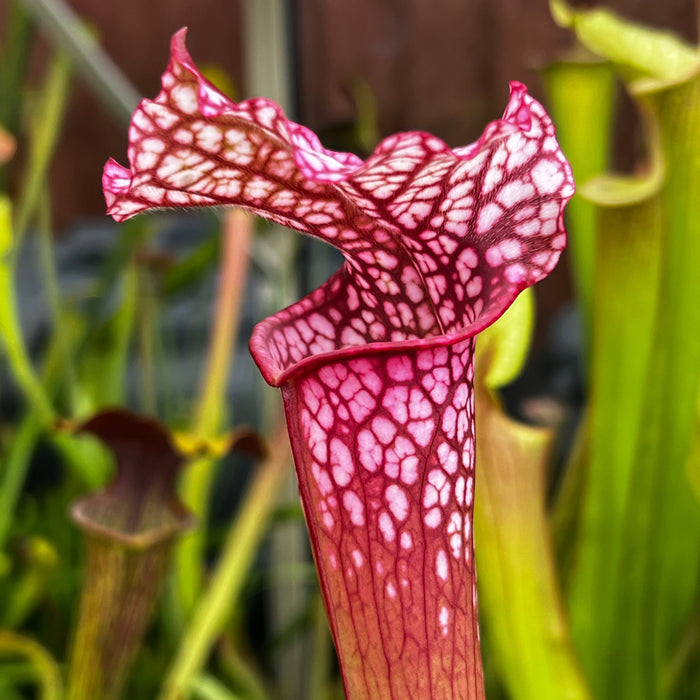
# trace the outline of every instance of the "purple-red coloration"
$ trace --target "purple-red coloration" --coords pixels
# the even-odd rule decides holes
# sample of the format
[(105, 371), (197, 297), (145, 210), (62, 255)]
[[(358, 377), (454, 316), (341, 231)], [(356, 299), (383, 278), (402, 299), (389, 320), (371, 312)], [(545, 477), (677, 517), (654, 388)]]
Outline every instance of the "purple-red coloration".
[(349, 699), (466, 699), (483, 698), (471, 531), (474, 484), (474, 437), (472, 367), (474, 335), (499, 317), (522, 289), (540, 280), (554, 267), (565, 244), (561, 211), (573, 192), (572, 172), (558, 147), (550, 118), (520, 83), (513, 83), (504, 118), (488, 125), (479, 141), (454, 150), (432, 135), (415, 132), (395, 135), (383, 141), (367, 160), (324, 149), (313, 133), (287, 119), (276, 104), (262, 98), (234, 104), (203, 78), (184, 47), (184, 29), (173, 37), (171, 60), (158, 98), (141, 102), (130, 130), (129, 171), (110, 159), (102, 177), (110, 215), (120, 221), (151, 207), (238, 205), (332, 244), (342, 251), (347, 263), (328, 282), (296, 304), (257, 325), (250, 348), (266, 380), (282, 389), (305, 513)]

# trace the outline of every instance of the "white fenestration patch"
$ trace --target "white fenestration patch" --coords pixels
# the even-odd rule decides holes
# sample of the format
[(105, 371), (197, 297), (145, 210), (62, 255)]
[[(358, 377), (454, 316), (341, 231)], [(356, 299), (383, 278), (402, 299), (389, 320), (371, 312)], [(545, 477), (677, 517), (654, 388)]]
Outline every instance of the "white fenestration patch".
[(347, 486), (352, 479), (355, 470), (353, 458), (348, 448), (342, 441), (337, 438), (332, 438), (330, 445), (330, 450), (331, 454), (330, 461), (333, 478), (336, 484), (341, 487)]
[(396, 531), (391, 517), (388, 512), (384, 511), (379, 516), (378, 522), (380, 530), (386, 542), (393, 542), (396, 537)]
[(376, 416), (372, 422), (372, 431), (377, 438), (382, 444), (387, 445), (392, 442), (397, 433), (397, 429), (393, 422), (388, 419), (381, 416)]
[(359, 432), (357, 436), (357, 446), (359, 461), (367, 471), (374, 473), (383, 462), (384, 457), (384, 453), (383, 449), (376, 439), (374, 433), (369, 430), (364, 429)]
[(534, 184), (540, 194), (552, 194), (557, 191), (563, 182), (564, 178), (564, 173), (561, 165), (551, 160), (542, 159), (532, 168), (531, 175)]
[(364, 558), (360, 550), (356, 549), (352, 551), (351, 555), (353, 559), (356, 568), (358, 569), (362, 567), (364, 563)]
[(180, 111), (186, 114), (194, 114), (198, 108), (197, 94), (194, 88), (188, 85), (179, 84), (174, 86), (171, 91), (170, 95), (176, 106)]
[(441, 606), (439, 614), (439, 622), (442, 635), (445, 637), (449, 634), (449, 609), (445, 606)]
[(404, 490), (399, 486), (395, 484), (390, 484), (385, 491), (385, 497), (392, 513), (397, 520), (403, 521), (407, 518), (409, 509), (408, 499)]
[(477, 227), (477, 231), (480, 235), (490, 231), (503, 214), (503, 209), (497, 204), (493, 202), (489, 202), (482, 207), (478, 216)]
[(440, 524), (442, 520), (442, 515), (441, 511), (439, 507), (434, 507), (427, 512), (424, 517), (424, 522), (426, 526), (432, 529), (437, 528)]
[(349, 514), (351, 522), (356, 526), (361, 527), (365, 526), (365, 521), (364, 506), (362, 502), (355, 492), (351, 490), (346, 490), (343, 494), (343, 505)]
[(438, 553), (436, 559), (436, 573), (439, 579), (440, 579), (444, 582), (446, 582), (448, 578), (449, 572), (448, 560), (445, 551), (441, 549)]
[(518, 179), (504, 184), (497, 195), (497, 199), (504, 207), (511, 207), (520, 202), (535, 197), (535, 192), (534, 187), (529, 183)]
[(403, 459), (401, 463), (400, 478), (403, 483), (407, 485), (413, 485), (418, 479), (418, 473), (419, 461), (418, 457), (414, 455), (410, 455)]
[(254, 202), (258, 202), (263, 200), (273, 192), (275, 188), (275, 185), (262, 177), (256, 176), (249, 179), (245, 187), (245, 196)]
[(165, 107), (148, 110), (159, 128), (165, 130), (169, 129), (180, 120), (180, 115)]

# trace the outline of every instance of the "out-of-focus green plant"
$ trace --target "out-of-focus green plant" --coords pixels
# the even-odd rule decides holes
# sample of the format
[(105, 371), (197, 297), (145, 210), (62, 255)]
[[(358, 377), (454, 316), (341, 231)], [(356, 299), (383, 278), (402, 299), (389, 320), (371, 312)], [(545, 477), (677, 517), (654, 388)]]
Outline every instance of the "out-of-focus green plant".
[(150, 620), (162, 580), (167, 570), (169, 551), (177, 534), (191, 524), (191, 517), (175, 495), (176, 481), (183, 459), (166, 430), (156, 421), (121, 410), (110, 409), (99, 413), (78, 427), (78, 431), (97, 436), (114, 454), (116, 464), (115, 477), (107, 489), (89, 495), (74, 503), (71, 510), (74, 521), (86, 534), (87, 559), (78, 620), (72, 648), (67, 699), (74, 700), (91, 697), (120, 699), (146, 627)]
[[(249, 219), (235, 212), (227, 215), (217, 304), (201, 389), (186, 432), (159, 427), (186, 464), (182, 497), (201, 519), (173, 579), (191, 582), (190, 597), (174, 596), (161, 612), (156, 604), (161, 581), (170, 575), (167, 553), (186, 513), (178, 506), (172, 511), (176, 473), (170, 468), (169, 486), (158, 478), (157, 461), (172, 466), (174, 452), (164, 460), (155, 455), (146, 436), (124, 430), (123, 414), (139, 422), (150, 420), (102, 408), (123, 403), (129, 366), (140, 346), (142, 366), (154, 369), (160, 341), (158, 303), (215, 270), (218, 247), (206, 242), (188, 258), (176, 262), (162, 278), (143, 263), (142, 252), (159, 227), (159, 219), (120, 226), (87, 302), (63, 298), (59, 282), (50, 213), (49, 171), (67, 103), (72, 74), (82, 73), (83, 52), (76, 51), (60, 22), (79, 20), (53, 2), (28, 4), (51, 25), (49, 33), (63, 49), (49, 60), (46, 80), (40, 90), (26, 90), (22, 70), (31, 49), (32, 19), (13, 2), (13, 31), (0, 52), (0, 169), (23, 165), (23, 175), (13, 207), (9, 193), (0, 192), (0, 356), (24, 402), (17, 423), (3, 424), (0, 440), (0, 697), (20, 698), (29, 684), (38, 684), (40, 697), (55, 700), (65, 697), (118, 698), (137, 688), (142, 697), (155, 697), (161, 684), (189, 697), (263, 699), (267, 692), (233, 632), (242, 624), (241, 600), (261, 542), (271, 526), (279, 486), (289, 467), (286, 439), (263, 445), (251, 432), (229, 431), (230, 411), (226, 405), (228, 380), (238, 334), (237, 317), (243, 301), (252, 227)], [(243, 495), (239, 516), (232, 521), (216, 570), (210, 576), (212, 539), (220, 533), (210, 531), (208, 511), (218, 466), (234, 443), (252, 442), (269, 455)], [(16, 291), (20, 250), (29, 243), (36, 244), (49, 319), (48, 338), (39, 354), (30, 351), (21, 324), (21, 302)], [(99, 490), (111, 471), (111, 461), (101, 447), (63, 428), (76, 422), (92, 427), (96, 420), (116, 448), (122, 468), (106, 492)], [(155, 409), (161, 404), (157, 370), (140, 382), (141, 397)], [(67, 519), (68, 506), (83, 497), (72, 509), (88, 533), (86, 573), (80, 536)], [(110, 66), (100, 60), (87, 71), (89, 79), (109, 84)], [(132, 91), (113, 101), (114, 83), (102, 94), (119, 118), (118, 103), (134, 102)], [(143, 640), (153, 618), (162, 635)], [(39, 491), (26, 491), (27, 479), (38, 473)], [(79, 44), (92, 56), (95, 48), (82, 32)], [(145, 305), (143, 291), (149, 287), (155, 303)], [(60, 661), (69, 656), (63, 679)], [(30, 467), (38, 460), (45, 475)], [(226, 655), (216, 647), (226, 639)], [(210, 671), (219, 668), (222, 678), (214, 678)], [(176, 410), (165, 411), (182, 421)]]
[[(561, 128), (562, 144), (575, 170), (590, 176), (579, 180), (579, 205), (595, 213), (595, 238), (590, 240), (591, 224), (577, 218), (570, 221), (571, 237), (586, 237), (594, 254), (574, 261), (580, 274), (592, 278), (588, 414), (582, 434), (584, 458), (568, 478), (579, 480), (576, 499), (567, 498), (566, 507), (579, 513), (568, 546), (572, 553), (566, 572), (568, 605), (573, 639), (594, 696), (602, 700), (690, 698), (697, 692), (700, 663), (697, 632), (700, 591), (700, 502), (692, 485), (698, 447), (698, 391), (700, 387), (700, 281), (696, 268), (700, 257), (700, 55), (696, 48), (669, 34), (634, 25), (603, 9), (576, 11), (561, 2), (550, 3), (558, 22), (572, 28), (581, 44), (609, 63), (635, 102), (646, 137), (646, 159), (630, 177), (593, 172), (595, 154), (582, 152), (575, 143), (568, 144), (569, 130)], [(574, 96), (582, 78), (601, 81), (599, 64), (558, 65), (547, 77), (554, 94), (554, 118), (564, 125), (579, 122), (582, 132), (596, 133), (609, 126), (609, 97), (584, 112)], [(572, 99), (557, 98), (566, 89)]]
[[(514, 699), (588, 700), (592, 698), (573, 651), (559, 586), (554, 554), (547, 520), (546, 489), (547, 465), (552, 453), (554, 430), (522, 424), (505, 415), (496, 391), (517, 377), (527, 357), (534, 310), (532, 295), (523, 293), (498, 322), (484, 332), (479, 340), (475, 370), (476, 416), (478, 427), (477, 456), (479, 470), (474, 522), (477, 564), (480, 584), (480, 610), (488, 635), (487, 639), (494, 672)], [(495, 692), (493, 677), (486, 676), (492, 685), (488, 696)]]
[[(477, 397), (480, 472), (476, 503), (477, 554), (491, 698), (595, 698), (599, 700), (690, 700), (700, 693), (700, 502), (697, 485), (700, 460), (700, 280), (697, 270), (700, 253), (700, 52), (672, 35), (634, 25), (603, 9), (577, 11), (557, 1), (550, 3), (557, 22), (574, 30), (579, 46), (543, 72), (560, 141), (577, 178), (578, 192), (567, 211), (573, 271), (586, 346), (587, 407), (547, 523), (542, 473), (552, 437), (544, 430), (518, 425), (501, 413), (494, 390), (502, 384), (488, 375), (512, 340), (527, 336), (527, 321), (506, 316), (482, 338), (479, 353), (483, 381)], [(625, 87), (637, 107), (646, 147), (644, 158), (630, 175), (609, 174), (616, 79)]]
[[(610, 157), (614, 100), (614, 73), (611, 65), (579, 47), (560, 60), (549, 65), (544, 72), (546, 86), (553, 114), (575, 115), (575, 118), (558, 119), (557, 135), (573, 168), (576, 182), (581, 183), (606, 169)], [(596, 240), (596, 210), (592, 203), (579, 196), (572, 199), (567, 208), (567, 231), (569, 235), (569, 254), (573, 262), (572, 271), (586, 344), (590, 339), (594, 303)]]

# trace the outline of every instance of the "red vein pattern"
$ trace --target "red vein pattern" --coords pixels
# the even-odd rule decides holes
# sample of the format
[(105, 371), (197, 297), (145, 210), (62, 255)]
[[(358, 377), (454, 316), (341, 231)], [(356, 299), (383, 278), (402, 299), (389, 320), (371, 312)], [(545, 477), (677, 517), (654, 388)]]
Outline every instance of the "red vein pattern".
[(325, 364), (317, 373), (294, 376), (283, 390), (297, 469), (307, 476), (300, 478), (301, 494), (325, 597), (329, 601), (331, 627), (342, 651), (347, 698), (445, 699), (482, 697), (471, 526), (474, 486), (473, 402), (471, 393), (473, 338), (445, 347), (413, 349)]
[(554, 267), (566, 242), (562, 210), (573, 193), (572, 173), (556, 142), (551, 120), (522, 84), (514, 83), (504, 117), (488, 125), (478, 142), (454, 150), (435, 137), (418, 131), (387, 137), (367, 160), (324, 149), (313, 132), (288, 120), (277, 105), (263, 98), (235, 104), (205, 80), (186, 51), (184, 29), (173, 37), (170, 62), (157, 99), (142, 101), (133, 118), (129, 136), (129, 170), (109, 160), (102, 181), (109, 212), (117, 221), (154, 207), (237, 205), (338, 247), (347, 263), (329, 281), (296, 304), (257, 324), (250, 349), (266, 380), (282, 389), (305, 515), (349, 699), (448, 700), (483, 698), (471, 530), (474, 483), (474, 438), (472, 364), (474, 335), (499, 317), (522, 289), (540, 280)]

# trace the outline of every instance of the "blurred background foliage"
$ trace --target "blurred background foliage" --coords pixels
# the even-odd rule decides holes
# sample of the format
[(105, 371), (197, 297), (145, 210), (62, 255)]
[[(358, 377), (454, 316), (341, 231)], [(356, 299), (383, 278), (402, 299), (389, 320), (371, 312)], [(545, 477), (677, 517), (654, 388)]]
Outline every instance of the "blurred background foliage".
[(700, 275), (700, 215), (700, 90), (693, 3), (618, 2), (610, 7), (678, 34), (660, 33), (583, 3), (532, 6), (519, 0), (468, 3), (277, 1), (174, 3), (3, 1), (0, 60), (0, 698), (210, 698), (216, 700), (333, 700), (343, 693), (308, 550), (276, 394), (263, 386), (245, 348), (254, 323), (323, 281), (338, 263), (336, 254), (236, 212), (162, 213), (116, 226), (104, 218), (98, 176), (108, 155), (124, 160), (127, 121), (139, 95), (155, 95), (171, 32), (189, 23), (191, 50), (222, 89), (240, 96), (265, 93), (319, 133), (326, 146), (366, 154), (383, 134), (402, 129), (427, 129), (453, 144), (469, 142), (502, 107), (507, 79), (522, 79), (549, 106), (579, 187), (567, 213), (570, 244), (566, 263), (538, 291), (538, 315), (528, 294), (479, 342), (477, 367), (478, 479), (475, 525), (488, 700), (580, 699), (611, 700), (689, 700), (700, 697)]

